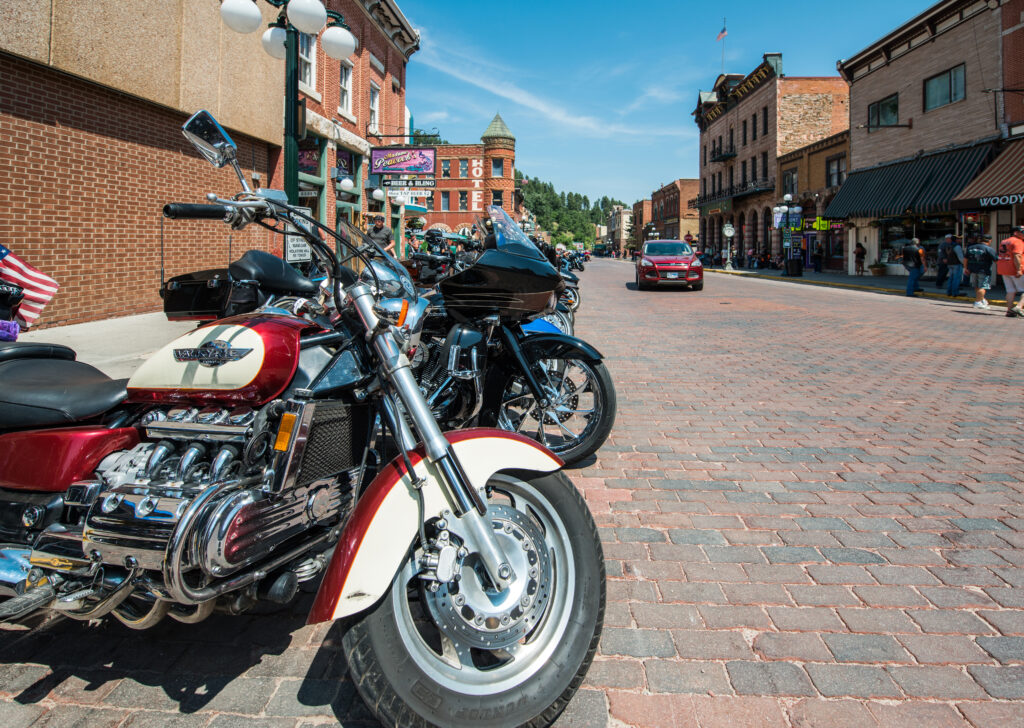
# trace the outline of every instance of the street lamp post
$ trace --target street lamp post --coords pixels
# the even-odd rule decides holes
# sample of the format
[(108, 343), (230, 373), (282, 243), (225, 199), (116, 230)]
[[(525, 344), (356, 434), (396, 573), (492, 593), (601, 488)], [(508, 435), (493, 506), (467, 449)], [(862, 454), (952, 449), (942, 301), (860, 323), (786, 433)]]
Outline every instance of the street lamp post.
[[(778, 225), (782, 231), (782, 238), (783, 248), (786, 248), (787, 238), (791, 240), (792, 231), (791, 221), (794, 216), (798, 222), (800, 220), (803, 210), (801, 206), (791, 204), (793, 198), (791, 193), (785, 193), (782, 204), (773, 208), (773, 212)], [(787, 259), (793, 257), (797, 257), (792, 254), (792, 246), (790, 243), (790, 252), (783, 257)]]
[[(300, 135), (304, 130), (300, 129), (299, 68), (299, 33), (315, 36), (324, 30), (320, 40), (327, 55), (338, 60), (345, 59), (355, 51), (356, 40), (341, 14), (325, 8), (320, 0), (265, 0), (276, 8), (281, 9), (278, 17), (261, 38), (262, 47), (272, 57), (286, 61), (285, 83), (284, 188), (290, 204), (298, 205), (298, 146)], [(230, 29), (243, 34), (256, 31), (262, 23), (262, 15), (255, 0), (223, 0), (221, 7), (221, 19)]]

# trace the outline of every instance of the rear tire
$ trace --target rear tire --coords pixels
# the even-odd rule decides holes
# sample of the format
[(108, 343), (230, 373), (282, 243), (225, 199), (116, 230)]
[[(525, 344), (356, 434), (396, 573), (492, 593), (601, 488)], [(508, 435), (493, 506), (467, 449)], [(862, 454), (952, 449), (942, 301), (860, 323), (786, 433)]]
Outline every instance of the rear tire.
[[(524, 638), (497, 649), (471, 649), (447, 628), (443, 632), (429, 611), (448, 597), (444, 587), (432, 597), (416, 576), (418, 557), (414, 553), (376, 609), (348, 629), (342, 640), (351, 676), (363, 700), (384, 726), (496, 728), (511, 725), (539, 728), (553, 724), (581, 684), (596, 651), (602, 630), (605, 602), (605, 576), (602, 549), (596, 526), (582, 497), (562, 472), (530, 477), (496, 476), (487, 484), (493, 495), (491, 507), (510, 504), (537, 527), (551, 561), (550, 580), (537, 588), (547, 590), (546, 609)], [(462, 585), (477, 578), (469, 567), (464, 567)], [(473, 634), (472, 621), (462, 628)], [(464, 603), (473, 593), (467, 588)]]

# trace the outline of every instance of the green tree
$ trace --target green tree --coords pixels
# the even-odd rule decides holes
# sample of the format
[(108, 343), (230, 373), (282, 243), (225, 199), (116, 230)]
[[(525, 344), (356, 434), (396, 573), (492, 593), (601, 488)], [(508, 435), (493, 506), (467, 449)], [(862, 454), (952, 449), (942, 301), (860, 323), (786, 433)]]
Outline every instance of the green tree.
[(411, 143), (415, 145), (432, 146), (449, 144), (449, 142), (441, 137), (438, 132), (429, 132), (415, 127), (411, 135)]

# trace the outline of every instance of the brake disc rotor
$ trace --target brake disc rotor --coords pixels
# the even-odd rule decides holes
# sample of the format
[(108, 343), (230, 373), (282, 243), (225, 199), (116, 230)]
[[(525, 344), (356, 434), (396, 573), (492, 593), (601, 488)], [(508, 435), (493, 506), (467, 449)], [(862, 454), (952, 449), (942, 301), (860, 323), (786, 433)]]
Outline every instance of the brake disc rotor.
[(534, 521), (511, 506), (492, 504), (487, 513), (498, 542), (518, 578), (503, 592), (486, 591), (471, 568), (464, 566), (461, 581), (442, 585), (437, 592), (426, 592), (426, 604), (438, 627), (451, 638), (462, 644), (486, 650), (496, 650), (518, 641), (528, 634), (542, 617), (549, 600), (552, 571), (550, 557), (543, 534)]

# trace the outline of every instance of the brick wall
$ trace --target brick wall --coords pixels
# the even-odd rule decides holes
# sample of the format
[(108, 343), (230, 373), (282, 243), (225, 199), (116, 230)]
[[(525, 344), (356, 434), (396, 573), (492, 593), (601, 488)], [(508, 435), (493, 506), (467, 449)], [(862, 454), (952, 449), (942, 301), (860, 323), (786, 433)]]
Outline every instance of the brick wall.
[[(1024, 0), (1006, 0), (1001, 9), (1002, 30), (1003, 76), (1002, 87), (1019, 89), (1024, 88)], [(1024, 123), (1024, 94), (1016, 93), (1002, 94), (1005, 111), (1005, 121), (1011, 125)]]
[[(435, 226), (452, 231), (473, 225), (477, 218), (484, 216), (486, 206), (491, 205), (493, 191), (500, 190), (502, 194), (502, 208), (511, 215), (513, 211), (515, 158), (514, 146), (499, 142), (486, 144), (460, 145), (442, 145), (437, 147), (437, 185), (432, 198), (433, 209), (424, 216), (427, 220), (426, 229)], [(502, 177), (491, 176), (493, 159), (502, 159)], [(441, 212), (442, 192), (448, 192), (450, 207), (448, 212)], [(459, 192), (467, 192), (467, 210), (459, 210)], [(450, 163), (450, 178), (444, 178), (441, 171), (443, 160)], [(469, 175), (463, 178), (460, 171), (460, 160), (467, 160)], [(480, 170), (480, 177), (476, 176), (475, 168)]]
[[(1002, 72), (1000, 49), (1000, 13), (986, 10), (883, 64), (865, 75), (857, 77), (858, 66), (846, 69), (854, 79), (850, 89), (852, 170), (873, 166), (880, 163), (913, 155), (916, 151), (935, 149), (950, 145), (967, 143), (997, 134), (1000, 120), (996, 116), (996, 94), (981, 92), (985, 88), (1000, 88)], [(924, 80), (961, 63), (966, 66), (965, 99), (924, 113), (923, 92)], [(870, 131), (857, 127), (867, 123), (869, 105), (895, 93), (899, 94), (899, 124), (906, 124), (912, 120), (913, 128), (895, 128)]]
[(778, 155), (783, 155), (848, 128), (849, 122), (849, 93), (847, 83), (839, 76), (823, 78), (782, 78), (778, 84)]
[[(62, 288), (46, 309), (38, 325), (72, 323), (159, 310), (161, 208), (167, 201), (202, 202), (207, 191), (228, 194), (238, 191), (238, 180), (229, 168), (216, 169), (198, 155), (179, 131), (186, 115), (0, 53), (0, 227), (0, 239), (20, 257), (56, 279)], [(164, 225), (164, 269), (167, 277), (194, 270), (223, 266), (248, 248), (271, 248), (271, 235), (254, 227), (232, 235), (224, 224), (213, 221), (166, 221)], [(268, 158), (274, 148), (228, 129), (239, 148), (239, 158), (248, 177), (254, 171), (268, 176)]]

